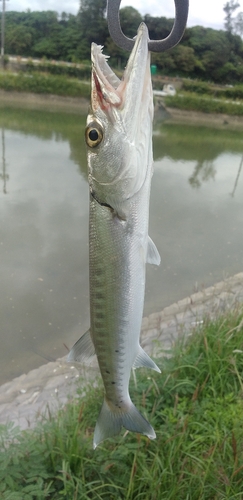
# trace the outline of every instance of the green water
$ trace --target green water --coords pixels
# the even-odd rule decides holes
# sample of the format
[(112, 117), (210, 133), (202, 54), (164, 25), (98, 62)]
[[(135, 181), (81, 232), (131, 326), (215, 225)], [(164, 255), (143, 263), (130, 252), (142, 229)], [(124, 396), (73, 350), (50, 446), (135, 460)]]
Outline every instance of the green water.
[[(88, 209), (89, 199), (87, 179), (86, 155), (83, 137), (86, 117), (71, 114), (4, 108), (0, 109), (0, 248), (1, 270), (0, 305), (1, 344), (0, 357), (0, 383), (49, 361), (66, 354), (65, 344), (69, 347), (89, 327), (88, 242)], [(243, 145), (242, 132), (231, 132), (201, 127), (178, 125), (164, 125), (154, 134), (154, 174), (152, 182), (150, 219), (150, 235), (155, 242), (161, 255), (161, 267), (147, 266), (147, 282), (144, 314), (157, 311), (193, 292), (197, 287), (208, 286), (243, 269), (243, 168), (242, 163)]]

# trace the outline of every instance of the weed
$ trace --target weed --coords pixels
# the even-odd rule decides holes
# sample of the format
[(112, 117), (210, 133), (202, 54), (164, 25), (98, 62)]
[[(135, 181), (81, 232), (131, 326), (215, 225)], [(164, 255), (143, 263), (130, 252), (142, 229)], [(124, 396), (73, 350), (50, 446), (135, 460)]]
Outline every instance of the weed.
[(222, 113), (230, 115), (241, 116), (243, 115), (243, 101), (235, 102), (226, 101), (225, 99), (213, 98), (206, 95), (200, 95), (188, 92), (184, 92), (172, 97), (170, 96), (165, 97), (165, 102), (168, 107), (173, 107), (175, 108), (202, 112), (207, 113)]
[(170, 359), (161, 358), (157, 360), (163, 373), (152, 375), (144, 370), (137, 370), (137, 387), (131, 380), (131, 395), (135, 404), (151, 422), (157, 433), (157, 440), (151, 441), (144, 436), (128, 433), (106, 441), (93, 452), (92, 447), (93, 430), (103, 396), (101, 387), (86, 387), (86, 396), (81, 399), (77, 393), (56, 416), (51, 415), (33, 430), (22, 432), (9, 425), (0, 427), (0, 498), (4, 500), (66, 499), (123, 500), (171, 500), (177, 498), (181, 500), (230, 500), (242, 498), (243, 465), (243, 433), (242, 424), (243, 404), (242, 400), (243, 390), (242, 378), (243, 372), (243, 314), (235, 311), (212, 322), (205, 322), (187, 342), (181, 342), (176, 346)]
[(77, 79), (59, 75), (60, 76), (37, 73), (20, 73), (16, 74), (8, 73), (0, 73), (0, 88), (9, 91), (29, 92), (45, 94), (52, 94), (64, 96), (81, 97), (90, 98), (90, 85), (86, 83), (81, 82)]

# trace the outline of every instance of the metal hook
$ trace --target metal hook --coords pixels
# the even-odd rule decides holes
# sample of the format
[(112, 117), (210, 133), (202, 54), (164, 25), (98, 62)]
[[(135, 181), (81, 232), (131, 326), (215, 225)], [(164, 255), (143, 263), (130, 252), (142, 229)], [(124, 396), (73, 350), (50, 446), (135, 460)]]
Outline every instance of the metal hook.
[[(175, 46), (182, 38), (186, 25), (188, 14), (189, 0), (174, 0), (175, 6), (175, 19), (173, 27), (169, 35), (165, 39), (159, 40), (150, 40), (148, 44), (149, 50), (153, 52), (163, 52)], [(131, 51), (134, 45), (135, 41), (125, 36), (121, 29), (119, 17), (119, 9), (121, 0), (107, 0), (107, 17), (109, 33), (116, 45), (125, 50)]]

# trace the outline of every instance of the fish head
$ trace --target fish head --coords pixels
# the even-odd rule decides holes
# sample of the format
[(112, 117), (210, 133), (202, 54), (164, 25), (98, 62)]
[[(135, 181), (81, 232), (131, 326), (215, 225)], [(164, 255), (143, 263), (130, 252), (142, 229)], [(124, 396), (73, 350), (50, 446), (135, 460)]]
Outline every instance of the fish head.
[(153, 99), (150, 68), (150, 54), (148, 50), (148, 31), (146, 26), (143, 22), (139, 27), (134, 46), (130, 56), (122, 79), (120, 80), (108, 65), (107, 58), (102, 52), (102, 47), (93, 43), (91, 48), (92, 68), (91, 108), (88, 116), (85, 135), (88, 151), (89, 184), (91, 192), (101, 204), (108, 204), (117, 212), (122, 211), (127, 202), (140, 190), (144, 183), (147, 175), (151, 176), (152, 162), (152, 137)]

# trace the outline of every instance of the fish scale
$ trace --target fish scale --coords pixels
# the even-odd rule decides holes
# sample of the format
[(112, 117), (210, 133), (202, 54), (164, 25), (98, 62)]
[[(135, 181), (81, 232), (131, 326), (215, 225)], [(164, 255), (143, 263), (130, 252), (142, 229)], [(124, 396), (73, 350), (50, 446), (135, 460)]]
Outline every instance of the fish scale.
[(154, 430), (132, 403), (129, 393), (129, 381), (132, 368), (143, 366), (159, 371), (158, 367), (141, 348), (139, 341), (143, 312), (145, 285), (146, 262), (159, 265), (160, 259), (157, 249), (148, 235), (149, 203), (152, 168), (152, 130), (153, 102), (150, 69), (150, 55), (148, 51), (148, 34), (146, 26), (142, 23), (139, 28), (135, 44), (127, 65), (123, 78), (120, 82), (109, 67), (101, 47), (92, 43), (92, 80), (91, 109), (87, 119), (86, 138), (88, 157), (90, 196), (89, 233), (90, 314), (91, 329), (79, 339), (69, 353), (68, 360), (82, 362), (86, 355), (96, 354), (104, 385), (105, 395), (102, 407), (96, 423), (93, 442), (94, 448), (102, 441), (119, 433), (122, 427), (145, 435), (152, 439), (156, 437)]

